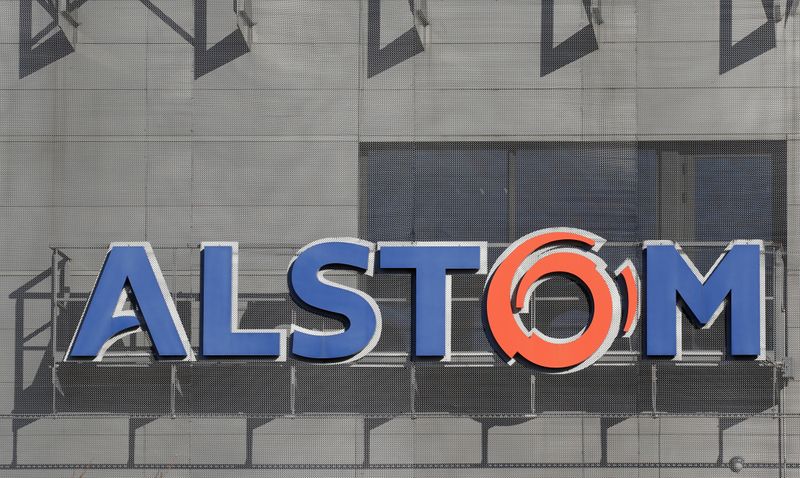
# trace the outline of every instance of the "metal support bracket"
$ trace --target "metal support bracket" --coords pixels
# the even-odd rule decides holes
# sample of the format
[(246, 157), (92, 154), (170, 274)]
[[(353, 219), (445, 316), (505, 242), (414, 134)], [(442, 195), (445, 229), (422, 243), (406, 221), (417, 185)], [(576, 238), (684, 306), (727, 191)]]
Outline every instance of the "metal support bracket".
[(58, 24), (64, 33), (67, 39), (74, 48), (78, 42), (78, 27), (80, 26), (80, 22), (74, 17), (71, 10), (69, 10), (69, 4), (68, 0), (61, 0), (58, 4), (59, 13), (58, 18)]
[(413, 7), (414, 23), (421, 41), (426, 48), (430, 43), (430, 19), (428, 13), (427, 0), (413, 0)]
[(248, 47), (252, 47), (253, 41), (253, 28), (257, 23), (254, 18), (253, 13), (252, 0), (234, 0), (234, 7), (236, 12), (238, 29), (240, 29), (247, 42)]
[(602, 16), (602, 9), (601, 0), (591, 0), (591, 14), (592, 20), (595, 25), (600, 25), (604, 23), (604, 20)]
[(788, 380), (792, 380), (796, 378), (795, 375), (795, 370), (793, 357), (784, 357), (784, 365), (782, 369), (783, 378)]

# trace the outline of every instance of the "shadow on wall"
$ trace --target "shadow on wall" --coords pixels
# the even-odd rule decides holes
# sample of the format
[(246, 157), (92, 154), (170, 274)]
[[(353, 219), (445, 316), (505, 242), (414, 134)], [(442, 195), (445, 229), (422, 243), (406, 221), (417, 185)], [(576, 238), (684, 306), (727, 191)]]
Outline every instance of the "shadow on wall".
[[(75, 50), (59, 24), (65, 20), (60, 18), (58, 3), (42, 0), (20, 0), (19, 23), (19, 78), (24, 78), (74, 52)], [(179, 36), (194, 48), (194, 78), (198, 78), (249, 52), (250, 48), (239, 27), (216, 44), (208, 47), (207, 42), (208, 23), (207, 0), (194, 0), (194, 36), (183, 28), (150, 0), (139, 0), (143, 5), (161, 20)], [(64, 0), (66, 4), (65, 12), (70, 13), (75, 11), (88, 0)], [(34, 13), (48, 16), (49, 20), (41, 31), (33, 32), (33, 25), (42, 24)], [(34, 11), (34, 3), (42, 7)], [(231, 9), (231, 15), (236, 15), (235, 11)], [(42, 41), (51, 32), (51, 36)]]
[[(75, 52), (74, 42), (78, 39), (73, 32), (72, 41), (61, 27), (70, 24), (77, 29), (79, 24), (71, 15), (80, 8), (91, 9), (86, 0), (63, 0), (64, 9), (60, 9), (59, 2), (44, 0), (19, 0), (19, 78), (24, 78)], [(194, 24), (192, 30), (182, 27), (151, 0), (139, 0), (143, 6), (155, 15), (195, 50), (194, 77), (198, 78), (249, 52), (251, 47), (239, 27), (219, 42), (209, 47), (207, 43), (208, 18), (207, 0), (193, 0)], [(738, 41), (733, 43), (732, 34), (734, 12), (732, 0), (720, 0), (719, 40), (720, 44), (719, 73), (724, 74), (776, 47), (776, 23), (780, 21), (776, 13), (774, 0), (761, 0), (767, 21)], [(554, 43), (554, 0), (543, 0), (541, 22), (541, 55), (540, 76), (543, 77), (599, 49), (594, 24), (603, 22), (593, 19), (591, 0), (582, 0), (588, 24), (559, 44)], [(371, 78), (425, 51), (425, 47), (415, 25), (381, 48), (381, 0), (368, 0), (367, 76)], [(408, 0), (412, 19), (416, 17), (414, 0)], [(236, 16), (238, 7), (234, 0), (230, 14)], [(792, 9), (792, 2), (788, 0), (786, 8), (787, 16)], [(46, 25), (39, 31), (33, 31), (34, 25)]]

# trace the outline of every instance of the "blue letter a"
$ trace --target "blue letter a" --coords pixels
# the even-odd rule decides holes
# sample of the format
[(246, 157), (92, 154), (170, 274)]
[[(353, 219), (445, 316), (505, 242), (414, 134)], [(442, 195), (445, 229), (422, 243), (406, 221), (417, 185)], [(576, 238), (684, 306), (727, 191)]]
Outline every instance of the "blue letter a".
[[(144, 323), (158, 357), (194, 360), (194, 356), (150, 244), (144, 243), (112, 243), (87, 305), (66, 355), (66, 359), (90, 359), (99, 362), (106, 350), (115, 342), (124, 336), (141, 330), (140, 317)], [(126, 296), (133, 296), (138, 312), (121, 311)]]

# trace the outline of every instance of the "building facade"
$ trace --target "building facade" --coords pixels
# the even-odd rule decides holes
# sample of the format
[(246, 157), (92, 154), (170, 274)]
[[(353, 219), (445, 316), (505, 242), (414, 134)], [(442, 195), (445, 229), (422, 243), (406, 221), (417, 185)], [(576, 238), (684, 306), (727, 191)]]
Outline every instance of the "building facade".
[[(493, 0), (0, 0), (0, 227), (0, 476), (240, 477), (285, 476), (567, 477), (703, 476), (800, 477), (800, 106), (800, 17), (792, 0)], [(373, 351), (356, 362), (327, 366), (290, 356), (285, 362), (236, 358), (182, 362), (154, 359), (148, 334), (140, 331), (115, 343), (100, 363), (64, 360), (110, 242), (149, 241), (193, 348), (200, 347), (200, 247), (204, 241), (239, 241), (239, 316), (241, 328), (339, 330), (342, 324), (299, 307), (287, 288), (286, 269), (299, 249), (321, 238), (349, 237), (372, 241), (486, 241), (490, 265), (508, 245), (532, 231), (553, 227), (583, 228), (607, 239), (602, 256), (613, 268), (629, 257), (641, 271), (643, 241), (675, 240), (704, 274), (733, 239), (764, 241), (765, 360), (737, 360), (728, 355), (725, 320), (703, 330), (682, 316), (682, 360), (653, 359), (643, 354), (641, 329), (617, 340), (597, 364), (572, 374), (554, 374), (521, 364), (507, 365), (494, 351), (482, 322), (483, 274), (452, 276), (451, 361), (444, 363), (412, 358), (413, 276), (400, 270), (368, 277), (340, 271), (335, 278), (374, 296), (383, 316), (382, 336)], [(524, 324), (555, 338), (569, 338), (588, 323), (593, 304), (575, 282), (559, 278), (538, 286)]]

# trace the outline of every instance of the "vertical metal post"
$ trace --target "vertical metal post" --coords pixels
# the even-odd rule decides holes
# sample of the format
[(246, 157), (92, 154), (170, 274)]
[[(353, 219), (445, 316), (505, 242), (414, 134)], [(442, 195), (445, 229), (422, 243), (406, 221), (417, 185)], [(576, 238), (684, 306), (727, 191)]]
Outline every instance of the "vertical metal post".
[(370, 425), (371, 419), (367, 418), (362, 415), (363, 432), (363, 436), (362, 443), (363, 441), (362, 454), (362, 466), (367, 469), (370, 465), (370, 443), (371, 437), (370, 435), (371, 429)]
[(176, 418), (176, 407), (175, 403), (176, 399), (176, 383), (177, 379), (176, 374), (176, 367), (173, 363), (170, 367), (171, 369), (171, 376), (170, 399), (170, 408), (171, 418)]
[(56, 374), (56, 343), (57, 339), (56, 330), (56, 318), (58, 314), (58, 298), (57, 287), (58, 265), (58, 249), (53, 247), (51, 257), (51, 316), (50, 320), (51, 340), (51, 353), (52, 357), (51, 372), (51, 390), (52, 394), (51, 399), (52, 414), (56, 414), (56, 383), (57, 379)]
[(773, 419), (777, 419), (778, 433), (778, 461), (779, 477), (784, 477), (784, 444), (785, 446), (783, 430), (783, 414), (779, 396), (781, 392), (778, 380), (782, 380), (782, 377), (778, 377), (778, 369), (777, 364), (773, 364), (772, 369), (772, 383), (773, 391), (772, 396), (773, 400), (772, 404), (773, 414)]
[[(777, 316), (782, 322), (782, 327), (779, 329), (776, 322), (776, 349), (779, 337), (777, 337), (777, 329), (782, 331), (783, 336), (780, 341), (784, 352), (780, 355), (780, 360), (784, 362), (784, 368), (787, 357), (790, 357), (790, 346), (786, 303), (787, 299), (786, 292), (787, 281), (786, 274), (786, 264), (784, 258), (785, 251), (779, 247), (775, 252), (778, 269), (775, 273), (780, 282), (776, 287), (774, 294), (776, 298), (776, 308), (778, 312)], [(785, 392), (786, 378), (783, 372), (780, 378), (781, 384), (777, 392), (778, 427), (779, 443), (778, 441), (779, 465), (779, 476), (783, 478), (787, 474), (786, 443), (786, 435), (784, 410), (783, 403), (785, 399)]]
[(586, 476), (586, 439), (585, 420), (585, 416), (581, 416), (581, 460), (582, 465), (583, 465), (581, 469), (583, 478)]
[(513, 242), (517, 234), (516, 229), (516, 166), (517, 150), (512, 148), (507, 155), (507, 173), (508, 177), (506, 187), (507, 185), (507, 238), (508, 242)]
[(651, 364), (651, 405), (653, 418), (656, 418), (658, 413), (657, 410), (657, 369), (655, 364)]
[(784, 289), (785, 270), (784, 265), (782, 248), (775, 248), (773, 252), (773, 308), (774, 326), (772, 331), (775, 357), (775, 361), (783, 361), (788, 355), (788, 333), (785, 304)]
[(786, 264), (784, 260), (784, 252), (783, 248), (779, 248), (775, 253), (777, 260), (778, 269), (775, 273), (778, 277), (778, 285), (776, 283), (775, 296), (781, 300), (776, 300), (776, 309), (780, 320), (782, 324), (780, 329), (776, 328), (775, 335), (776, 343), (778, 340), (778, 329), (783, 335), (783, 339), (781, 343), (783, 350), (781, 357), (782, 360), (789, 356), (789, 335), (788, 320), (786, 320)]
[(783, 402), (785, 389), (781, 388), (778, 393), (780, 394), (777, 407), (778, 413), (778, 450), (779, 472), (779, 478), (786, 476), (786, 470), (787, 464), (785, 448), (786, 442), (786, 438), (784, 418), (784, 412), (782, 404)]
[(489, 443), (489, 433), (491, 426), (490, 424), (484, 421), (485, 422), (481, 422), (481, 438), (480, 442), (481, 450), (481, 458), (480, 463), (483, 467), (487, 466), (489, 462), (488, 457)]
[(773, 418), (777, 418), (777, 414), (778, 412), (777, 408), (778, 396), (777, 398), (779, 388), (778, 379), (778, 368), (777, 364), (772, 364), (772, 400)]
[[(296, 388), (297, 384), (296, 369), (295, 365), (290, 365), (290, 409), (292, 417), (296, 414)], [(291, 314), (291, 323), (293, 327), (296, 322), (296, 311), (292, 309)]]
[(410, 410), (412, 415), (412, 419), (416, 417), (416, 411), (415, 400), (417, 387), (416, 374), (415, 364), (412, 360), (410, 363), (409, 361), (410, 373), (410, 398), (409, 396), (410, 404)]
[(292, 417), (296, 414), (296, 389), (297, 383), (296, 372), (296, 368), (293, 364), (290, 369), (290, 409)]

